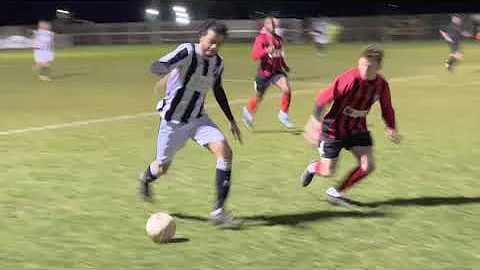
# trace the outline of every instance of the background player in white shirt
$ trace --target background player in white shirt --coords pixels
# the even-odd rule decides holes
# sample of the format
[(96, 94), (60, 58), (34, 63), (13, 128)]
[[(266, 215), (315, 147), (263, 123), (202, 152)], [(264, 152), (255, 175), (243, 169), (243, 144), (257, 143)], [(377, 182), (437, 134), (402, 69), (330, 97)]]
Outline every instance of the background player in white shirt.
[(321, 20), (317, 20), (313, 21), (312, 25), (312, 29), (310, 33), (316, 46), (318, 55), (323, 55), (329, 42), (329, 22), (325, 19), (319, 19)]
[(240, 131), (231, 112), (225, 92), (222, 85), (223, 59), (218, 53), (227, 33), (227, 27), (222, 23), (213, 20), (205, 23), (202, 27), (199, 34), (199, 43), (183, 43), (174, 50), (153, 63), (151, 67), (152, 73), (162, 77), (169, 75), (166, 81), (166, 92), (165, 97), (157, 106), (161, 119), (158, 135), (156, 159), (150, 164), (142, 175), (140, 188), (142, 196), (147, 200), (151, 200), (151, 183), (167, 171), (177, 151), (181, 149), (190, 138), (200, 145), (209, 149), (217, 157), (216, 172), (216, 178), (217, 198), (210, 216), (215, 223), (224, 227), (238, 226), (239, 224), (230, 213), (225, 210), (225, 202), (229, 193), (232, 157), (232, 151), (222, 132), (208, 116), (204, 110), (204, 101), (207, 93), (212, 87), (216, 99), (231, 124), (231, 130), (235, 138), (241, 141)]
[(50, 81), (50, 67), (54, 59), (54, 34), (51, 30), (51, 24), (45, 21), (39, 21), (38, 25), (38, 29), (34, 33), (33, 42), (34, 54), (34, 58), (35, 64), (33, 68), (38, 74), (39, 79), (43, 81)]
[(275, 25), (275, 34), (276, 34), (281, 37), (285, 40), (285, 35), (284, 37), (285, 32), (285, 28), (282, 27), (282, 23), (280, 19), (275, 17), (273, 18), (273, 22)]

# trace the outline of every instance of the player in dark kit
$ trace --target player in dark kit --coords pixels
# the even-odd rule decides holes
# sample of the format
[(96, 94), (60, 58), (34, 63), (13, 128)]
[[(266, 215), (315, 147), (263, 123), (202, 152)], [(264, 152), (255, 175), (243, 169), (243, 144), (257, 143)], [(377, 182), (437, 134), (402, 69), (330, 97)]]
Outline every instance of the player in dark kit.
[(289, 128), (293, 128), (294, 124), (289, 120), (288, 115), (291, 99), (291, 88), (288, 79), (287, 74), (290, 70), (285, 61), (283, 47), (283, 38), (276, 33), (276, 19), (272, 17), (265, 18), (264, 26), (259, 34), (256, 38), (252, 51), (252, 59), (255, 61), (260, 60), (260, 64), (257, 75), (255, 79), (255, 85), (256, 95), (249, 100), (247, 105), (243, 109), (243, 120), (246, 126), (251, 129), (253, 125), (253, 120), (256, 110), (263, 98), (268, 87), (273, 84), (282, 90), (281, 107), (278, 113), (278, 118), (282, 124)]
[[(371, 44), (362, 52), (358, 62), (358, 67), (352, 68), (336, 78), (334, 82), (317, 96), (313, 114), (310, 118), (305, 127), (304, 137), (308, 143), (318, 148), (322, 159), (310, 163), (304, 172), (301, 180), (304, 187), (308, 186), (316, 175), (327, 177), (332, 176), (335, 172), (337, 161), (340, 151), (344, 148), (351, 151), (358, 161), (358, 166), (350, 172), (339, 186), (330, 188), (325, 192), (329, 201), (340, 204), (348, 204), (348, 200), (343, 198), (343, 194), (352, 186), (368, 175), (374, 170), (373, 149), (373, 144), (371, 136), (367, 128), (366, 117), (373, 104), (379, 99), (382, 115), (387, 127), (387, 136), (391, 141), (398, 142), (394, 110), (392, 106), (389, 86), (387, 82), (378, 72), (381, 67), (384, 54), (383, 50)], [(333, 105), (324, 117), (323, 113), (325, 106), (333, 101)]]
[(445, 62), (445, 66), (448, 71), (452, 72), (454, 66), (459, 60), (463, 59), (463, 54), (460, 50), (460, 41), (463, 36), (470, 36), (470, 34), (465, 31), (462, 31), (461, 27), (462, 21), (461, 17), (456, 14), (451, 16), (451, 23), (444, 27), (439, 30), (443, 38), (448, 44), (451, 52), (448, 58)]

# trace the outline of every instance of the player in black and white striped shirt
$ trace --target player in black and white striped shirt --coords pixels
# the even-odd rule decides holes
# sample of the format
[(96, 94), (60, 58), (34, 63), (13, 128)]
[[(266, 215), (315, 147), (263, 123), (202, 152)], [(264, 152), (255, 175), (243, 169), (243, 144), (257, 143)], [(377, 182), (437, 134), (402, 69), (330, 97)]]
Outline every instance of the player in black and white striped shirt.
[(215, 98), (225, 114), (231, 125), (231, 130), (235, 138), (241, 141), (240, 131), (231, 112), (225, 92), (222, 85), (223, 59), (218, 53), (227, 33), (227, 28), (224, 24), (214, 21), (207, 21), (199, 32), (199, 43), (183, 43), (174, 50), (153, 63), (151, 67), (152, 73), (162, 77), (169, 75), (166, 81), (166, 91), (165, 98), (158, 104), (157, 108), (162, 118), (158, 135), (156, 160), (149, 165), (141, 178), (141, 192), (145, 199), (151, 199), (151, 183), (161, 175), (166, 173), (177, 151), (181, 149), (190, 138), (200, 145), (208, 148), (217, 157), (216, 174), (217, 199), (210, 216), (214, 222), (225, 227), (239, 225), (226, 210), (224, 206), (230, 189), (230, 181), (232, 157), (232, 151), (223, 134), (214, 122), (209, 118), (204, 109), (204, 103), (207, 92), (213, 88)]

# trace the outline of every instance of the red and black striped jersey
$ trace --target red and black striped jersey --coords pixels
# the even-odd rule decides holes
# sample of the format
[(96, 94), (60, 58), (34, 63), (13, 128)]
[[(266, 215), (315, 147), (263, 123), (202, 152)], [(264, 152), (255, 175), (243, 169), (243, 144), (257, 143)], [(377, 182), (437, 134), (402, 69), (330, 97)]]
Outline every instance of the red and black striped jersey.
[[(260, 65), (258, 71), (262, 76), (267, 77), (275, 73), (280, 72), (287, 66), (285, 61), (283, 49), (283, 38), (277, 35), (269, 33), (263, 30), (256, 38), (252, 49), (251, 56), (254, 61), (260, 60)], [(274, 50), (269, 54), (266, 50), (269, 46), (273, 46)]]
[(361, 78), (358, 67), (349, 70), (337, 77), (329, 87), (317, 95), (316, 100), (318, 106), (324, 106), (333, 101), (333, 105), (324, 117), (322, 124), (322, 133), (324, 137), (335, 139), (339, 139), (344, 138), (350, 135), (368, 131), (366, 121), (366, 117), (372, 106), (379, 99), (383, 119), (389, 128), (395, 129), (395, 113), (391, 103), (391, 98), (389, 86), (387, 82), (379, 73), (374, 80), (365, 80)]

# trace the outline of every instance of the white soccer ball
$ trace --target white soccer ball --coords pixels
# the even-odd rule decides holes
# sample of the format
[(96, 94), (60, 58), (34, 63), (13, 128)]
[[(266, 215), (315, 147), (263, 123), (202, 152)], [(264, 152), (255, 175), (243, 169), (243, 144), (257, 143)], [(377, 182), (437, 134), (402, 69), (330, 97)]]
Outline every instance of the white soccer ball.
[(146, 233), (154, 242), (159, 243), (163, 243), (167, 242), (172, 239), (175, 234), (176, 230), (176, 224), (175, 219), (171, 216), (165, 213), (159, 212), (151, 215), (146, 224)]

